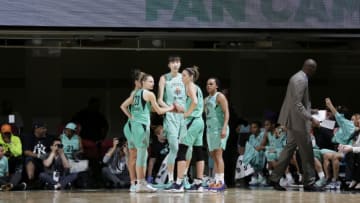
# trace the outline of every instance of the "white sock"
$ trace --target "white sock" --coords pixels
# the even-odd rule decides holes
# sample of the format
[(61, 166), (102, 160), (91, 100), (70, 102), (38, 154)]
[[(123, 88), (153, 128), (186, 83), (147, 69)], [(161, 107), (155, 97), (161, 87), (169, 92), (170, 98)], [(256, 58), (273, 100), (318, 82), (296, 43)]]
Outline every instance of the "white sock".
[(138, 181), (137, 179), (138, 184), (142, 184), (146, 185), (147, 183), (145, 179), (139, 179)]
[(173, 172), (168, 172), (168, 181), (170, 182), (174, 182), (174, 176)]
[(197, 177), (194, 181), (195, 184), (197, 185), (202, 184), (202, 179), (197, 179)]
[(215, 177), (214, 180), (215, 178), (215, 183), (218, 183), (219, 181), (219, 174), (217, 173), (215, 173)]
[(177, 178), (176, 183), (176, 184), (181, 185), (183, 181), (183, 179), (179, 178)]
[(224, 173), (220, 173), (218, 174), (219, 176), (219, 181), (222, 181), (220, 182), (224, 184), (225, 183), (224, 180)]
[(324, 172), (319, 172), (318, 175), (320, 179), (323, 179), (325, 176)]

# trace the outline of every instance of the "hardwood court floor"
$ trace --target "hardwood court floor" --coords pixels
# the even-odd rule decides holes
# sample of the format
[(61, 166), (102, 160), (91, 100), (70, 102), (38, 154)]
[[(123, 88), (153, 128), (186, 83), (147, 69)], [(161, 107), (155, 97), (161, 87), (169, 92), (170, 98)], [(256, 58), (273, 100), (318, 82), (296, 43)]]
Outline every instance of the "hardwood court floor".
[(153, 193), (131, 194), (124, 190), (84, 190), (62, 191), (37, 191), (15, 192), (0, 192), (0, 203), (7, 202), (32, 203), (109, 203), (117, 202), (118, 203), (126, 202), (137, 203), (152, 203), (156, 202), (167, 203), (209, 203), (238, 202), (250, 203), (254, 202), (259, 203), (289, 203), (293, 202), (320, 203), (338, 203), (359, 202), (360, 198), (360, 193), (328, 192), (314, 192), (292, 191), (280, 192), (269, 189), (248, 190), (244, 189), (232, 188), (223, 193), (212, 193), (208, 192), (202, 193), (186, 193), (178, 194), (161, 192)]

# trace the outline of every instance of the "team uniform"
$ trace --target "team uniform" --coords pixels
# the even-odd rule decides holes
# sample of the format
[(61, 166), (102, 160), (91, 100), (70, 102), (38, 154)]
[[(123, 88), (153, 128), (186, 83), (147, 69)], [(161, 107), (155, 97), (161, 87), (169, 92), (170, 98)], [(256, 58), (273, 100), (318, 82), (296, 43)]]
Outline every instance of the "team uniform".
[(224, 150), (225, 150), (227, 141), (229, 136), (229, 127), (227, 127), (226, 137), (222, 139), (220, 135), (221, 135), (222, 130), (224, 122), (224, 111), (223, 113), (221, 106), (217, 105), (216, 99), (219, 93), (218, 92), (211, 96), (209, 95), (205, 100), (206, 123), (207, 131), (206, 129), (208, 147), (210, 152), (220, 148)]
[[(129, 144), (130, 137), (131, 138), (130, 124), (130, 120), (129, 118), (124, 126), (123, 131), (125, 137)], [(128, 108), (129, 111), (132, 116), (132, 111), (131, 104)], [(128, 144), (128, 148), (131, 149), (135, 148), (133, 147), (135, 146), (131, 146)], [(130, 95), (131, 95), (137, 90), (133, 90)]]
[[(169, 145), (169, 155), (167, 165), (174, 165), (177, 154), (179, 142), (179, 138), (185, 136), (186, 134), (185, 120), (182, 113), (167, 112), (164, 119), (163, 123), (164, 129), (164, 134), (168, 141)], [(163, 99), (166, 104), (170, 106), (176, 103), (184, 107), (186, 98), (185, 87), (183, 83), (181, 73), (174, 77), (170, 73), (164, 74), (165, 80), (164, 96)]]
[(78, 135), (74, 135), (70, 138), (64, 134), (63, 133), (60, 137), (62, 143), (64, 147), (64, 153), (68, 160), (69, 159), (74, 159), (73, 154), (74, 156), (74, 153), (80, 150), (80, 137)]
[(147, 154), (147, 147), (149, 146), (150, 132), (150, 120), (151, 106), (150, 102), (145, 101), (143, 97), (144, 92), (148, 90), (139, 89), (135, 91), (133, 98), (133, 102), (130, 107), (131, 109), (131, 114), (134, 118), (128, 122), (125, 128), (129, 132), (128, 137), (128, 145), (129, 149), (136, 148), (138, 152), (136, 164), (137, 166), (144, 167), (146, 166)]
[(267, 137), (268, 143), (266, 147), (265, 148), (265, 155), (267, 159), (267, 161), (274, 161), (278, 160), (279, 157), (281, 152), (286, 144), (286, 135), (285, 133), (281, 133), (279, 137), (275, 137), (277, 136), (270, 132), (268, 132)]
[[(187, 131), (186, 136), (180, 138), (180, 143), (190, 147), (193, 146), (203, 146), (203, 140), (204, 122), (202, 118), (203, 108), (203, 95), (201, 89), (197, 86), (196, 85), (197, 90), (196, 94), (198, 101), (198, 103), (196, 107), (189, 117), (187, 117), (185, 121)], [(191, 97), (187, 97), (186, 102), (186, 110), (190, 109), (191, 103), (192, 102), (190, 98)]]

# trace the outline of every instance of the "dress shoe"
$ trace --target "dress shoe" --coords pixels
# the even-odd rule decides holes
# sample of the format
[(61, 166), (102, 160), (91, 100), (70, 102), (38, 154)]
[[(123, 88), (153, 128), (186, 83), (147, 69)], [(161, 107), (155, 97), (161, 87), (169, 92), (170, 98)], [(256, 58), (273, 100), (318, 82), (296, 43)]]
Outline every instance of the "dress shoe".
[(275, 189), (275, 190), (282, 191), (286, 191), (286, 189), (284, 187), (280, 186), (279, 182), (270, 181), (267, 183)]

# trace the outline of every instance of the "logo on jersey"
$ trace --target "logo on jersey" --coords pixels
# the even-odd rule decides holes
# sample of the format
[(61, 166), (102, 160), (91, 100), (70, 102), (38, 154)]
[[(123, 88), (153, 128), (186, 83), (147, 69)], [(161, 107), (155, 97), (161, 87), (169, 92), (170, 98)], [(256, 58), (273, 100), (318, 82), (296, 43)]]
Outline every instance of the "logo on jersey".
[(38, 154), (43, 155), (41, 154), (46, 154), (46, 148), (42, 143), (38, 143), (38, 144), (34, 146), (33, 154), (34, 152), (34, 154)]
[(181, 94), (181, 90), (179, 86), (176, 86), (175, 90), (175, 94), (178, 96)]

